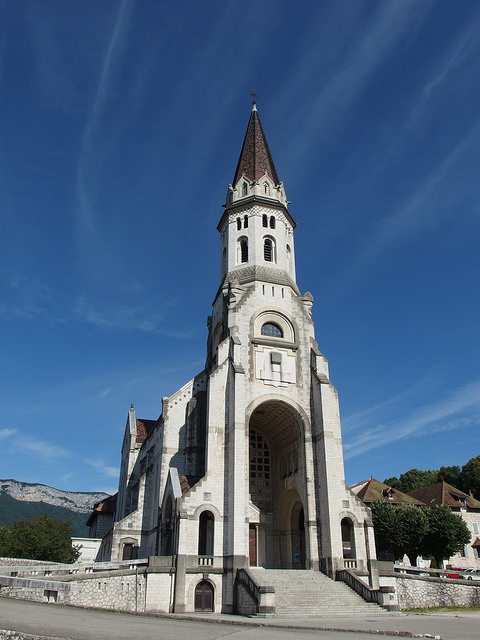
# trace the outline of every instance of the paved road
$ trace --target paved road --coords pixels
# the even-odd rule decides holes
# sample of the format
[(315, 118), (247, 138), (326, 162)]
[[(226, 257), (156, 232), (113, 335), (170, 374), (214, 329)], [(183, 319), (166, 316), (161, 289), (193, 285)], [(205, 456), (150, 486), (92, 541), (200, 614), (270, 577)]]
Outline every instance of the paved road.
[[(385, 637), (387, 632), (419, 637), (432, 637), (439, 636), (444, 640), (477, 640), (480, 636), (480, 613), (440, 615), (393, 614), (384, 616), (360, 618), (349, 618), (269, 619), (265, 621), (251, 620), (230, 616), (209, 616), (207, 621), (199, 615), (196, 619), (181, 617), (134, 616), (127, 614), (73, 608), (4, 598), (0, 598), (0, 629), (10, 629), (51, 638), (66, 638), (70, 640), (178, 640), (215, 640), (223, 638), (234, 640), (285, 640), (293, 638), (300, 640), (366, 640), (371, 632), (378, 638)], [(233, 624), (242, 620), (246, 625)]]

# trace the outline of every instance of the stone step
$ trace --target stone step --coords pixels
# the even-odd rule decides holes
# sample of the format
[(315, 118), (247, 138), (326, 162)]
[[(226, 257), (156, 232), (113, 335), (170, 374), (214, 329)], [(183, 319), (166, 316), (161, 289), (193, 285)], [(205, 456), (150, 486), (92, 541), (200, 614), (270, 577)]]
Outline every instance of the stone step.
[(345, 583), (336, 582), (321, 572), (306, 570), (288, 570), (266, 569), (257, 567), (250, 570), (256, 581), (262, 587), (273, 587), (275, 591), (275, 598), (276, 616), (336, 616), (381, 615), (387, 613), (386, 611), (374, 603), (369, 603), (365, 601)]

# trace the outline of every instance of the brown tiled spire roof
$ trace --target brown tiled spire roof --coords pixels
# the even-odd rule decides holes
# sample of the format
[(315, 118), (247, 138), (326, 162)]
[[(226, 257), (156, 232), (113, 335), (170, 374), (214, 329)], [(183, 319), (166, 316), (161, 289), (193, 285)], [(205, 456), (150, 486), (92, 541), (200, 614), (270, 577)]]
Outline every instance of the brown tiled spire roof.
[(244, 141), (232, 184), (234, 188), (244, 174), (249, 180), (254, 181), (260, 180), (266, 172), (276, 185), (280, 184), (270, 152), (260, 120), (255, 101), (254, 101)]

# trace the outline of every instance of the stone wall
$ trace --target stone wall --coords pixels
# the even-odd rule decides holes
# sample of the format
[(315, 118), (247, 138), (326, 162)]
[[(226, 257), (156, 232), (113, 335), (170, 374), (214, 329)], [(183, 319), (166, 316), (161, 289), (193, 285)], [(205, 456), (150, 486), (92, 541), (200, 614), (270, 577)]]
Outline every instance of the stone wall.
[(380, 581), (381, 585), (388, 584), (395, 587), (395, 593), (400, 610), (419, 608), (446, 607), (461, 607), (480, 606), (480, 583), (449, 579), (440, 579), (429, 577), (398, 574), (387, 578), (381, 577)]
[(66, 604), (104, 609), (113, 609), (118, 611), (145, 612), (146, 588), (146, 580), (144, 572), (136, 574), (133, 570), (117, 572), (113, 575), (99, 573), (89, 576), (78, 577), (71, 583), (71, 590), (66, 600)]
[(30, 634), (27, 634), (11, 630), (4, 630), (0, 629), (0, 640), (46, 640), (45, 636), (38, 636)]
[(102, 572), (93, 574), (77, 575), (61, 580), (47, 580), (0, 576), (0, 596), (12, 597), (34, 601), (47, 602), (105, 609), (112, 609), (120, 611), (144, 612), (146, 600), (146, 575), (144, 570), (137, 573), (133, 570), (122, 570), (113, 574)]

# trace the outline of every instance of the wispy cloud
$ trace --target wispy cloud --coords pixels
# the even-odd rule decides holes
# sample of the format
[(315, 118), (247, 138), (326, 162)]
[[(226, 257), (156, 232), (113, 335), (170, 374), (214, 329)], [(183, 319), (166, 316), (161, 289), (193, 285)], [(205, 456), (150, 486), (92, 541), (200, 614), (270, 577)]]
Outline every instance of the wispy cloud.
[[(416, 409), (414, 413), (399, 420), (382, 422), (376, 426), (366, 427), (367, 423), (372, 424), (374, 417), (369, 422), (364, 414), (359, 417), (357, 427), (361, 429), (358, 435), (344, 444), (345, 459), (349, 459), (384, 446), (386, 442), (390, 443), (408, 438), (414, 438), (441, 432), (455, 430), (480, 423), (480, 416), (478, 412), (480, 408), (480, 380), (477, 380), (453, 391), (446, 397), (438, 403), (432, 403)], [(350, 430), (353, 431), (354, 424), (350, 423)]]
[(16, 445), (17, 450), (23, 453), (32, 454), (45, 463), (51, 463), (57, 459), (70, 457), (71, 453), (67, 450), (55, 444), (38, 440), (29, 436), (22, 436), (21, 440)]
[(83, 133), (80, 156), (78, 167), (76, 185), (77, 196), (80, 203), (81, 220), (85, 229), (95, 239), (95, 214), (93, 205), (91, 204), (89, 182), (88, 176), (95, 175), (99, 155), (94, 153), (96, 134), (100, 125), (100, 116), (107, 97), (112, 71), (116, 63), (116, 56), (120, 47), (123, 32), (127, 25), (130, 4), (129, 0), (123, 0), (119, 8), (113, 31), (105, 55), (99, 77), (97, 88)]
[(195, 337), (198, 333), (198, 329), (181, 331), (173, 328), (168, 330), (163, 329), (167, 310), (180, 304), (180, 300), (172, 300), (162, 303), (158, 301), (154, 309), (148, 309), (144, 304), (136, 303), (131, 298), (126, 304), (117, 302), (110, 304), (103, 302), (96, 305), (85, 296), (78, 296), (74, 302), (73, 311), (75, 315), (83, 321), (104, 330), (138, 330), (148, 333), (152, 332), (159, 333), (166, 336), (184, 339)]
[(9, 319), (37, 319), (41, 317), (45, 319), (49, 318), (49, 310), (51, 306), (53, 297), (52, 291), (43, 283), (36, 280), (18, 275), (11, 275), (5, 282), (5, 302), (0, 303), (0, 316)]
[[(368, 87), (368, 83), (373, 75), (397, 49), (399, 44), (406, 37), (428, 17), (428, 7), (415, 3), (380, 3), (365, 29), (358, 33), (344, 34), (349, 36), (348, 44), (339, 54), (333, 72), (328, 73), (329, 80), (311, 100), (309, 109), (297, 123), (297, 128), (293, 146), (288, 151), (292, 166), (303, 167), (305, 154), (315, 147), (321, 137), (323, 145), (327, 138), (335, 135), (342, 122), (342, 115), (346, 109), (352, 109), (356, 99)], [(311, 78), (321, 67), (321, 60), (310, 59), (308, 84), (312, 83)], [(305, 88), (298, 87), (299, 91), (293, 90), (297, 83), (293, 72), (292, 83), (289, 83), (291, 96), (296, 95)], [(303, 57), (301, 64), (305, 66)]]
[(86, 459), (85, 462), (86, 464), (100, 472), (105, 476), (109, 478), (118, 478), (119, 470), (117, 467), (113, 467), (106, 465), (104, 460), (101, 458), (97, 458), (93, 459)]
[(4, 429), (0, 429), (0, 440), (4, 440), (9, 438), (17, 434), (19, 430), (15, 429), (3, 428)]

